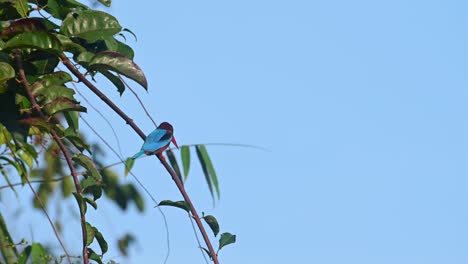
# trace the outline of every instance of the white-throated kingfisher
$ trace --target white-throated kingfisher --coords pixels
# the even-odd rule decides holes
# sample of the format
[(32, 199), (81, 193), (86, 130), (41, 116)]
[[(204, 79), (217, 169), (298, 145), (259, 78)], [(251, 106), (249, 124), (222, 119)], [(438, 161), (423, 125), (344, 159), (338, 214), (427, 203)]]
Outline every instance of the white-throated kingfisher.
[(131, 157), (135, 159), (145, 154), (148, 155), (152, 155), (161, 153), (168, 148), (171, 142), (178, 148), (179, 148), (175, 139), (173, 136), (173, 129), (172, 125), (167, 122), (163, 122), (152, 132), (148, 135), (140, 151)]

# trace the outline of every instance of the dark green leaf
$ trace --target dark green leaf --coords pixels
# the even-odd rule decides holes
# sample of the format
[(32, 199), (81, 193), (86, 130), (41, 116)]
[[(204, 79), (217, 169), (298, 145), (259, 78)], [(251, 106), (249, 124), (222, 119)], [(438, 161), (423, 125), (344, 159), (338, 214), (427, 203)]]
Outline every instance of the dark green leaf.
[(122, 31), (129, 32), (135, 39), (135, 41), (137, 41), (137, 37), (135, 33), (129, 29), (127, 28), (123, 28)]
[(65, 97), (58, 97), (43, 107), (44, 111), (48, 113), (49, 115), (53, 115), (59, 112), (66, 111), (75, 111), (86, 112), (87, 110), (86, 108), (80, 105), (80, 104), (73, 100)]
[(80, 53), (76, 59), (77, 62), (82, 65), (86, 67), (88, 67), (89, 63), (95, 55), (95, 54), (91, 52), (86, 51), (81, 53)]
[(32, 83), (36, 81), (38, 77), (45, 74), (49, 74), (54, 72), (59, 62), (59, 60), (57, 56), (51, 53), (43, 51), (35, 51), (24, 55), (23, 60), (24, 58), (24, 68), (28, 82)]
[(98, 229), (94, 227), (95, 235), (96, 239), (98, 242), (100, 246), (101, 250), (101, 255), (105, 254), (108, 250), (108, 244), (106, 240), (104, 238), (102, 234), (103, 233), (100, 233)]
[(91, 10), (83, 10), (68, 14), (66, 18), (63, 21), (61, 28), (61, 32), (65, 35), (71, 37), (79, 37), (87, 40), (91, 42), (94, 42), (109, 36), (112, 36), (120, 32), (122, 28), (116, 18), (109, 14), (101, 11)]
[(182, 177), (180, 169), (176, 159), (172, 151), (173, 150), (168, 149), (166, 152), (171, 166), (174, 170), (176, 174), (182, 182)]
[(84, 197), (85, 202), (89, 204), (95, 209), (97, 209), (97, 203), (93, 200), (88, 197)]
[(95, 165), (95, 164), (90, 158), (83, 154), (76, 154), (72, 159), (78, 164), (87, 170), (87, 174), (92, 177), (98, 182), (102, 180), (101, 174), (100, 174)]
[(110, 37), (105, 37), (104, 39), (105, 45), (106, 45), (108, 50), (111, 51), (116, 51), (117, 47), (117, 43), (116, 39), (112, 36), (108, 36)]
[(0, 252), (4, 259), (7, 263), (14, 263), (18, 254), (16, 247), (13, 246), (14, 244), (4, 219), (2, 215), (0, 213)]
[(73, 190), (74, 190), (74, 186), (71, 177), (65, 177), (62, 182), (61, 187), (63, 196), (66, 197), (70, 196), (71, 195)]
[(111, 5), (111, 0), (98, 0), (98, 1), (107, 7), (110, 7)]
[(13, 67), (9, 64), (4, 62), (0, 62), (0, 82), (2, 82), (10, 79), (15, 77), (15, 71)]
[(4, 1), (0, 2), (0, 20), (11, 20), (21, 18), (22, 16), (18, 11), (13, 5), (16, 4), (11, 1), (7, 1), (3, 0)]
[(42, 86), (42, 88), (44, 87), (48, 87), (56, 85), (57, 86), (62, 86), (62, 88), (64, 84), (73, 80), (70, 74), (66, 72), (62, 71), (57, 71), (50, 74), (42, 75), (38, 78), (38, 81), (34, 83), (32, 89), (37, 89)]
[(125, 172), (124, 174), (126, 177), (131, 170), (134, 164), (135, 160), (131, 158), (128, 158), (125, 162)]
[(112, 52), (107, 51), (103, 52), (97, 53), (89, 63), (89, 69), (98, 71), (107, 70), (113, 71), (123, 75), (135, 81), (147, 89), (147, 81), (145, 76), (143, 72), (132, 60), (117, 52)]
[(206, 167), (211, 178), (211, 180), (216, 191), (218, 199), (220, 198), (220, 193), (218, 179), (215, 170), (208, 153), (206, 149), (205, 145), (198, 145), (197, 148), (199, 151)]
[(55, 34), (55, 35), (60, 42), (63, 50), (71, 53), (75, 55), (77, 55), (81, 53), (86, 52), (86, 49), (82, 46), (79, 44), (74, 42), (68, 37), (64, 35), (60, 34)]
[(80, 182), (80, 186), (84, 191), (89, 187), (96, 186), (97, 184), (96, 179), (93, 177), (88, 177), (84, 179)]
[(214, 236), (217, 236), (218, 232), (219, 234), (220, 228), (216, 218), (215, 217), (211, 215), (206, 215), (208, 216), (204, 216), (203, 218), (205, 221), (210, 227), (214, 234)]
[(218, 251), (222, 249), (225, 246), (236, 242), (236, 235), (231, 234), (227, 232), (222, 234), (221, 235), (219, 240), (219, 244)]
[(126, 57), (132, 60), (133, 60), (134, 56), (134, 52), (132, 48), (124, 43), (120, 41), (117, 40), (117, 48), (115, 51), (122, 54)]
[(13, 5), (17, 11), (22, 17), (26, 17), (28, 16), (29, 6), (27, 0), (17, 0), (15, 1), (11, 1)]
[(75, 92), (73, 89), (65, 87), (66, 86), (56, 85), (51, 85), (49, 86), (43, 85), (43, 83), (39, 81), (34, 83), (33, 91), (33, 95), (39, 95), (43, 97), (44, 99), (44, 103), (49, 103), (60, 97), (65, 98), (72, 100), (74, 100), (74, 96)]
[(181, 146), (181, 157), (184, 173), (184, 181), (186, 181), (187, 180), (190, 167), (190, 150), (189, 146)]
[(131, 196), (139, 212), (143, 212), (144, 210), (144, 200), (141, 196), (139, 192), (138, 193), (134, 187), (134, 191)]
[(86, 229), (86, 245), (88, 246), (93, 242), (95, 235), (95, 229), (92, 225), (87, 222), (85, 223)]
[(99, 264), (103, 264), (103, 263), (100, 256), (96, 253), (90, 248), (88, 248), (88, 255), (89, 259), (96, 261)]
[(61, 44), (59, 40), (53, 35), (47, 32), (41, 31), (34, 32), (24, 32), (19, 34), (15, 36), (11, 39), (5, 44), (4, 49), (27, 48), (31, 48), (41, 50), (57, 55), (62, 52), (61, 48)]
[(125, 89), (125, 85), (124, 84), (119, 77), (118, 77), (114, 75), (110, 72), (109, 71), (101, 70), (100, 73), (102, 74), (115, 85), (120, 95), (120, 97), (123, 93)]
[(128, 249), (129, 245), (135, 241), (135, 240), (134, 236), (130, 234), (126, 234), (125, 236), (118, 240), (118, 246), (121, 253), (125, 256), (129, 255), (128, 254)]
[(43, 31), (47, 30), (46, 27), (43, 22), (46, 19), (40, 18), (24, 18), (26, 19), (21, 19), (11, 22), (10, 25), (1, 31), (0, 36), (2, 38), (11, 37), (19, 33), (20, 33), (28, 31)]
[(184, 201), (174, 201), (176, 202), (169, 200), (163, 200), (157, 205), (160, 206), (170, 206), (180, 208), (188, 212), (190, 212), (190, 206)]
[(82, 196), (75, 192), (72, 193), (76, 200), (79, 206), (81, 214), (86, 214), (87, 208), (87, 206)]
[(48, 0), (46, 5), (44, 9), (54, 17), (58, 19), (63, 20), (71, 11), (84, 10), (88, 9), (88, 7), (76, 1), (70, 0)]
[[(18, 264), (27, 264), (27, 260), (28, 260), (32, 250), (32, 245), (31, 247), (30, 245), (23, 249), (23, 250), (18, 258)], [(7, 263), (10, 263), (8, 260), (7, 261)]]
[(204, 252), (210, 257), (210, 260), (214, 259), (213, 258), (210, 253), (209, 250), (205, 249), (207, 248), (201, 247)]
[(209, 190), (214, 202), (214, 197), (213, 188), (210, 175), (207, 167), (206, 162), (201, 151), (200, 152), (199, 146), (196, 146), (196, 152), (202, 168), (203, 174), (204, 172), (205, 179), (207, 183)]
[(50, 132), (54, 127), (52, 124), (48, 123), (44, 120), (40, 118), (32, 118), (32, 117), (30, 118), (22, 119), (17, 122), (20, 124), (31, 126), (33, 126), (37, 127), (43, 131), (48, 132)]
[(77, 112), (71, 111), (65, 111), (63, 114), (70, 128), (76, 133), (80, 132), (79, 131), (79, 115)]
[(35, 264), (47, 264), (49, 263), (48, 260), (49, 257), (47, 252), (43, 246), (39, 243), (33, 243), (32, 246), (31, 254), (32, 256), (32, 263)]

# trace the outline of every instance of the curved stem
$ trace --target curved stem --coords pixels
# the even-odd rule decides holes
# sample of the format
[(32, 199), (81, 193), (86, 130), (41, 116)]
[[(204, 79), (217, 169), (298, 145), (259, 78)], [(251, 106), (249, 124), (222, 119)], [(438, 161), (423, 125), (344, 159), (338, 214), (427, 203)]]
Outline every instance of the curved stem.
[[(15, 57), (18, 68), (19, 73), (21, 82), (24, 87), (28, 97), (32, 104), (34, 109), (41, 118), (47, 121), (47, 119), (41, 109), (31, 91), (29, 83), (26, 78), (21, 58), (21, 52), (18, 48), (15, 53)], [(59, 147), (65, 158), (73, 179), (76, 190), (79, 195), (82, 195), (82, 191), (80, 185), (77, 172), (73, 164), (71, 156), (69, 152), (66, 148), (61, 139), (54, 130), (51, 130), (51, 134), (53, 138)], [(82, 252), (83, 258), (83, 264), (89, 264), (88, 255), (86, 241), (86, 221), (84, 213), (80, 209), (80, 219), (82, 232), (83, 246)]]
[[(133, 128), (136, 133), (144, 140), (146, 139), (146, 136), (140, 128), (135, 124), (131, 118), (127, 115), (117, 106), (81, 73), (71, 62), (65, 55), (66, 54), (61, 54), (60, 57), (63, 63), (70, 71), (94, 93), (103, 101), (115, 112), (129, 125)], [(184, 187), (182, 183), (174, 171), (170, 166), (162, 155), (163, 154), (156, 154), (157, 157), (161, 162), (176, 184), (185, 201), (189, 204), (191, 212), (201, 233), (210, 253), (210, 256), (215, 264), (219, 264), (216, 252), (213, 247), (205, 229), (191, 200)]]

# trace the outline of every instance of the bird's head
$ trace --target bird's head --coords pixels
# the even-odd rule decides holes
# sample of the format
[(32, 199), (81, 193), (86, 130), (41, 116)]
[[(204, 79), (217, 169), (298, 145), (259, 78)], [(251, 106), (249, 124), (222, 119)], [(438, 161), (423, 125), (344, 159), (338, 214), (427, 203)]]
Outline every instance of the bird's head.
[[(162, 122), (158, 127), (158, 129), (163, 129), (170, 132), (171, 133), (173, 133), (173, 127), (170, 123), (166, 122)], [(174, 136), (173, 135), (171, 140), (172, 142), (176, 147), (178, 150), (179, 148)]]

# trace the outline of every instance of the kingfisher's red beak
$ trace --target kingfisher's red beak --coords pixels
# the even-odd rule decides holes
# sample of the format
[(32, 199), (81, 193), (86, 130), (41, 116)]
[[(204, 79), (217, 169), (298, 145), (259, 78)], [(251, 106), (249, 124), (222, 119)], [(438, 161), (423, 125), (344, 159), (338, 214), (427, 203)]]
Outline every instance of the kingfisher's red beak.
[(172, 143), (177, 147), (175, 148), (179, 149), (178, 145), (175, 139), (175, 137), (172, 137), (171, 142), (172, 140)]

